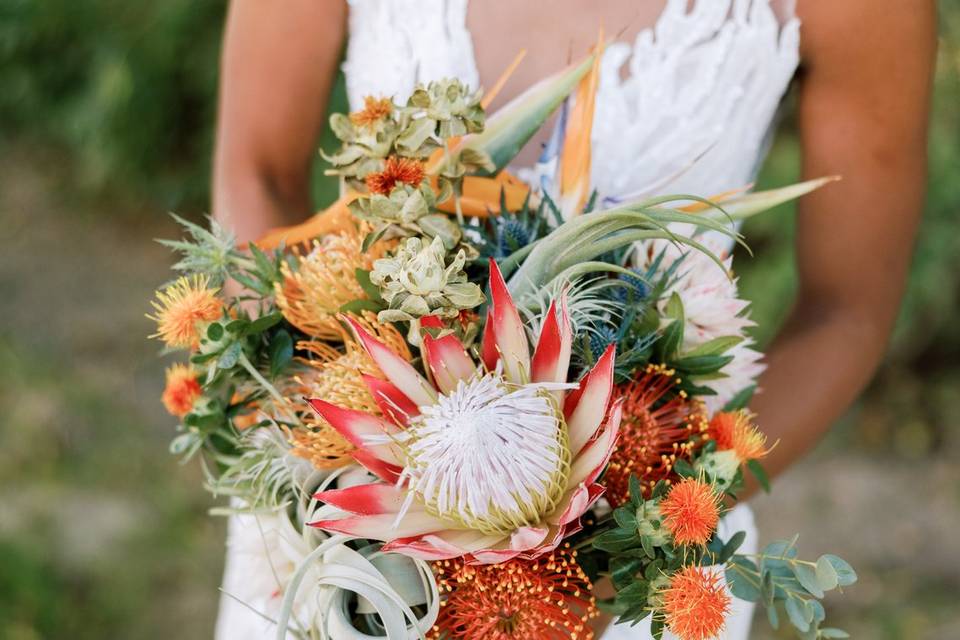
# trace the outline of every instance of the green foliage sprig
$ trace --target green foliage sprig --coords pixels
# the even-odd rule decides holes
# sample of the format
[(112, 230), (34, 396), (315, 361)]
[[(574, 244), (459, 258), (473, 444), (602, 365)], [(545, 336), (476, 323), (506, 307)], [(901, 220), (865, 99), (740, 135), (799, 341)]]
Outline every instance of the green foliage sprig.
[(857, 575), (850, 565), (839, 557), (829, 554), (822, 555), (815, 562), (797, 559), (796, 536), (792, 540), (772, 542), (758, 555), (734, 555), (726, 567), (726, 578), (732, 593), (738, 598), (760, 604), (765, 608), (770, 624), (775, 628), (779, 628), (781, 608), (786, 613), (789, 622), (803, 640), (816, 640), (822, 638), (848, 638), (847, 634), (840, 629), (820, 627), (825, 618), (825, 611), (820, 601), (827, 592), (854, 584), (857, 580)]
[(811, 640), (849, 637), (842, 630), (820, 626), (826, 616), (820, 601), (828, 591), (854, 584), (858, 578), (850, 565), (835, 555), (823, 555), (815, 562), (797, 559), (796, 539), (771, 543), (761, 553), (754, 555), (737, 553), (747, 535), (741, 531), (724, 540), (715, 534), (704, 547), (676, 545), (664, 527), (658, 504), (670, 488), (663, 480), (657, 483), (646, 500), (636, 476), (631, 476), (629, 501), (614, 510), (612, 521), (597, 534), (580, 543), (587, 557), (592, 551), (607, 555), (607, 572), (616, 591), (614, 598), (601, 603), (602, 609), (619, 616), (619, 623), (634, 624), (652, 615), (651, 628), (654, 638), (662, 638), (666, 622), (659, 608), (659, 592), (668, 586), (672, 574), (687, 566), (723, 566), (731, 591), (735, 597), (765, 606), (771, 626), (779, 627), (779, 609), (785, 611), (789, 622), (802, 640)]

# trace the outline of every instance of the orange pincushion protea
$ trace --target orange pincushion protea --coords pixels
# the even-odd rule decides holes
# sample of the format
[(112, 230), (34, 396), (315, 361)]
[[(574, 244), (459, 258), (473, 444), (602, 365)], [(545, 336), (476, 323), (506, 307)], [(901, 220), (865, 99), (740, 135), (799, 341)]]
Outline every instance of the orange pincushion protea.
[[(317, 397), (351, 409), (378, 415), (383, 415), (364, 380), (364, 376), (382, 379), (382, 373), (365, 350), (356, 343), (348, 332), (344, 331), (343, 339), (346, 349), (345, 354), (322, 342), (302, 342), (297, 345), (298, 349), (309, 352), (313, 357), (310, 363), (316, 371), (298, 378), (296, 388), (283, 392), (288, 398)], [(302, 426), (290, 429), (291, 454), (309, 460), (317, 469), (333, 469), (352, 463), (355, 447), (323, 418), (311, 411), (302, 417)], [(377, 323), (375, 313), (365, 311), (354, 320), (386, 344), (391, 351), (406, 359), (412, 358), (403, 335), (391, 325)]]
[(303, 428), (291, 429), (288, 441), (292, 447), (290, 453), (296, 456), (308, 460), (316, 469), (336, 469), (352, 463), (351, 451), (355, 448), (332, 428), (321, 426), (317, 429)]
[(615, 508), (629, 499), (629, 479), (631, 474), (637, 476), (645, 493), (649, 492), (659, 480), (669, 480), (673, 478), (672, 468), (678, 459), (689, 459), (698, 438), (707, 428), (707, 420), (700, 403), (690, 400), (684, 391), (676, 391), (675, 371), (664, 366), (650, 364), (639, 378), (617, 387), (617, 395), (624, 400), (620, 436), (604, 478), (607, 499)]
[[(372, 360), (362, 349), (354, 348), (332, 361), (319, 366), (317, 375), (303, 385), (301, 396), (320, 397), (343, 406), (380, 415), (380, 411), (372, 395), (363, 380), (363, 375), (380, 376), (379, 372)], [(355, 447), (321, 417), (312, 412), (303, 417), (304, 427), (291, 430), (292, 453), (308, 460), (318, 469), (337, 468), (353, 462), (351, 454)]]
[(393, 104), (390, 98), (376, 98), (372, 96), (364, 96), (364, 109), (349, 114), (350, 121), (356, 126), (369, 128), (391, 114), (393, 109)]
[(753, 425), (750, 414), (743, 410), (734, 412), (719, 412), (714, 415), (709, 424), (709, 434), (716, 442), (719, 450), (733, 450), (741, 463), (765, 457), (770, 452), (766, 447), (766, 437)]
[(437, 621), (429, 637), (433, 639), (444, 638), (452, 640), (590, 640), (595, 636), (586, 623), (598, 614), (594, 598), (591, 594), (592, 585), (576, 561), (576, 552), (564, 546), (537, 560), (511, 560), (497, 565), (469, 565), (462, 559), (449, 560), (433, 563), (439, 587), (444, 597)]
[(362, 249), (362, 240), (368, 229), (364, 226), (360, 228), (352, 227), (341, 233), (328, 235), (320, 240), (315, 240), (309, 254), (299, 257), (296, 267), (291, 267), (285, 260), (281, 267), (283, 282), (276, 285), (276, 304), (286, 320), (311, 337), (341, 342), (345, 333), (336, 317), (341, 306), (351, 301), (366, 299), (366, 295), (356, 278), (356, 269), (371, 270), (374, 261), (382, 256), (387, 247), (386, 243), (376, 243), (366, 253)]
[(203, 392), (195, 371), (190, 366), (178, 363), (166, 370), (166, 384), (161, 398), (164, 406), (170, 414), (181, 418), (191, 411), (195, 402)]
[(706, 545), (716, 528), (719, 520), (719, 497), (710, 484), (691, 478), (687, 478), (673, 486), (659, 504), (664, 520), (664, 524), (678, 544)]
[(385, 160), (384, 168), (381, 172), (369, 174), (365, 180), (367, 188), (372, 194), (389, 195), (398, 183), (406, 184), (415, 187), (419, 186), (425, 177), (426, 173), (422, 162), (408, 158), (390, 157)]
[(222, 301), (216, 297), (217, 290), (209, 287), (209, 277), (194, 274), (193, 278), (182, 277), (161, 291), (157, 291), (156, 298), (152, 303), (157, 315), (147, 317), (156, 322), (158, 326), (157, 332), (149, 337), (160, 338), (168, 347), (196, 349), (199, 345), (201, 332), (206, 324), (221, 317), (223, 307)]
[(682, 640), (708, 640), (716, 637), (724, 628), (726, 616), (730, 606), (730, 597), (726, 590), (719, 574), (701, 567), (691, 566), (683, 569), (671, 576), (669, 585), (662, 593), (662, 605), (668, 629)]

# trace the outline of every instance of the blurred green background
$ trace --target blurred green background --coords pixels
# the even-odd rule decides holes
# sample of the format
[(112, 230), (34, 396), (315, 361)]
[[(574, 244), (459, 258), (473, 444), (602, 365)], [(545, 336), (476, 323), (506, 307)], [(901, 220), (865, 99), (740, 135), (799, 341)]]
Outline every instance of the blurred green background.
[[(163, 378), (145, 314), (154, 286), (167, 278), (171, 255), (151, 239), (178, 233), (164, 212), (172, 210), (199, 218), (207, 201), (218, 54), (225, 3), (185, 0), (139, 3), (110, 0), (3, 0), (0, 15), (0, 639), (210, 638), (222, 561), (224, 523), (205, 514), (210, 505), (197, 465), (180, 466), (165, 450), (174, 426), (158, 402)], [(772, 497), (756, 500), (762, 533), (770, 539), (799, 531), (806, 554), (835, 551), (858, 567), (862, 583), (829, 603), (831, 621), (864, 639), (960, 638), (960, 542), (960, 455), (957, 448), (960, 414), (960, 238), (955, 221), (960, 210), (960, 0), (941, 3), (941, 38), (930, 150), (932, 165), (928, 204), (904, 308), (885, 363), (865, 395), (813, 455), (781, 478)], [(738, 262), (742, 288), (754, 302), (761, 342), (768, 340), (788, 307), (794, 284), (791, 247), (793, 213), (788, 208), (752, 222), (745, 230), (757, 257)], [(797, 178), (797, 142), (788, 117), (760, 182), (781, 185)], [(756, 638), (784, 637), (759, 624)], [(318, 200), (330, 192), (318, 181)]]

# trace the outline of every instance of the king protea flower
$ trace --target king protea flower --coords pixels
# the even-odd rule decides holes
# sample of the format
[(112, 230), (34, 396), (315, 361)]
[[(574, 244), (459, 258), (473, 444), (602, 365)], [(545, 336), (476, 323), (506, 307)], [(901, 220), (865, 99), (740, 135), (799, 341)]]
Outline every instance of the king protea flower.
[(704, 234), (696, 239), (722, 261), (724, 268), (720, 268), (706, 253), (690, 250), (673, 241), (656, 239), (639, 245), (635, 255), (636, 266), (648, 270), (661, 256), (658, 271), (661, 275), (680, 260), (676, 275), (657, 304), (662, 314), (672, 293), (676, 293), (682, 302), (685, 320), (683, 350), (691, 350), (718, 337), (736, 336), (744, 339), (726, 353), (733, 359), (720, 370), (721, 377), (700, 381), (716, 395), (703, 396), (702, 401), (709, 412), (718, 411), (740, 391), (752, 385), (765, 368), (761, 360), (762, 354), (752, 348), (753, 342), (745, 331), (756, 324), (748, 317), (749, 302), (739, 297), (737, 281), (732, 275), (732, 256), (726, 238), (717, 234)]
[(309, 400), (318, 413), (357, 447), (355, 459), (384, 481), (316, 495), (335, 516), (311, 524), (322, 529), (387, 542), (382, 548), (431, 561), (466, 556), (478, 563), (497, 563), (516, 557), (531, 558), (553, 550), (567, 536), (579, 529), (580, 517), (604, 491), (596, 481), (611, 455), (620, 423), (620, 404), (611, 402), (615, 350), (609, 348), (579, 384), (567, 382), (573, 334), (564, 298), (552, 304), (532, 354), (525, 329), (496, 263), (490, 262), (492, 305), (485, 327), (481, 350), (482, 364), (475, 363), (455, 336), (432, 337), (424, 334), (422, 352), (431, 381), (349, 319), (358, 337), (387, 380), (364, 376), (383, 413), (383, 417), (339, 407), (322, 400)]

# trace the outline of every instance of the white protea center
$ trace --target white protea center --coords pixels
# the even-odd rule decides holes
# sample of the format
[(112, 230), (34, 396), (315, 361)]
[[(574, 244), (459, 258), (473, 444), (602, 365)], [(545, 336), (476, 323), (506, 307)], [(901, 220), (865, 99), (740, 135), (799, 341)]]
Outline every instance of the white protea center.
[(552, 302), (533, 348), (495, 260), (490, 261), (490, 306), (476, 360), (453, 333), (433, 335), (428, 329), (443, 329), (442, 319), (425, 319), (421, 350), (426, 376), (348, 317), (348, 321), (385, 378), (364, 377), (383, 415), (342, 408), (318, 398), (308, 401), (320, 415), (357, 447), (355, 459), (382, 481), (318, 493), (315, 497), (329, 508), (331, 516), (310, 524), (321, 529), (354, 537), (385, 541), (382, 551), (400, 553), (431, 561), (463, 557), (480, 564), (496, 564), (515, 557), (535, 558), (556, 548), (563, 539), (579, 529), (582, 517), (604, 490), (597, 482), (614, 449), (622, 413), (621, 403), (612, 401), (616, 347), (610, 346), (578, 383), (568, 381), (573, 334), (565, 298)]
[(412, 421), (400, 440), (407, 459), (402, 478), (407, 481), (410, 495), (420, 501), (435, 515), (469, 528), (493, 534), (510, 532), (520, 527), (535, 525), (555, 509), (562, 497), (570, 470), (571, 455), (566, 425), (551, 391), (570, 388), (567, 384), (511, 384), (497, 371), (462, 382), (450, 393), (440, 396), (436, 404), (420, 407), (421, 414)]

